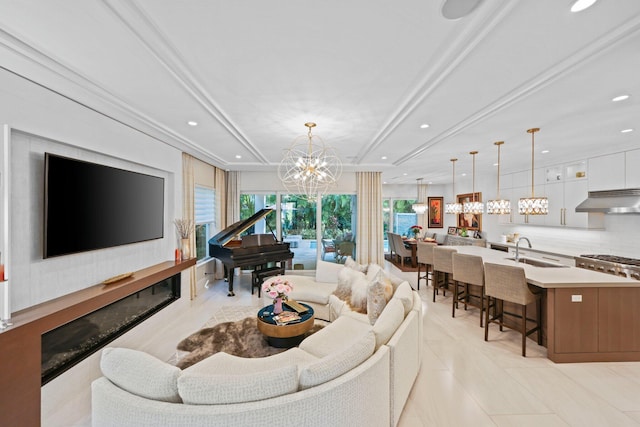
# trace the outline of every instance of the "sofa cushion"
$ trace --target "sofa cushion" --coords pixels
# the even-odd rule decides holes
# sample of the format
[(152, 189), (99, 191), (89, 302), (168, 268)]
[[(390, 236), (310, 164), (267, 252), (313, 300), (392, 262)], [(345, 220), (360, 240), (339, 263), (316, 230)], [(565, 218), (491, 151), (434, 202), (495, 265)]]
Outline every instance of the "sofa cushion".
[(367, 291), (367, 310), (366, 310), (370, 323), (373, 325), (376, 321), (384, 309), (387, 303), (391, 299), (393, 292), (393, 288), (389, 279), (380, 272), (369, 285)]
[(315, 280), (319, 282), (338, 283), (338, 274), (341, 270), (345, 268), (342, 264), (335, 263), (318, 260), (316, 267), (316, 273)]
[(329, 296), (335, 291), (337, 283), (318, 282), (312, 277), (297, 275), (285, 275), (286, 279), (290, 282), (293, 287), (293, 291), (289, 294), (289, 298), (297, 301), (310, 302), (321, 304), (327, 304)]
[(364, 335), (372, 329), (370, 324), (353, 319), (346, 316), (341, 316), (330, 324), (312, 335), (304, 339), (299, 346), (299, 348), (319, 358), (325, 357), (330, 354), (344, 351), (347, 347), (351, 346), (355, 340)]
[(369, 283), (365, 276), (360, 276), (351, 282), (351, 295), (349, 300), (349, 304), (352, 310), (361, 313), (367, 313), (367, 298)]
[(376, 343), (376, 350), (382, 345), (386, 344), (391, 338), (395, 332), (402, 323), (404, 319), (404, 308), (402, 302), (398, 299), (392, 298), (386, 306), (373, 326), (373, 332), (375, 333)]
[(116, 348), (108, 347), (103, 349), (100, 364), (101, 370), (105, 377), (122, 389), (139, 396), (150, 399), (168, 402), (178, 403), (182, 401), (179, 395), (177, 381), (182, 371), (178, 368), (162, 361), (144, 352), (126, 348)]
[(411, 287), (408, 282), (405, 281), (404, 283), (400, 284), (394, 293), (392, 299), (398, 299), (402, 304), (404, 308), (404, 316), (406, 316), (411, 310), (413, 306), (414, 301), (413, 292)]
[[(295, 392), (298, 387), (298, 368), (295, 362), (286, 360), (276, 363), (271, 358), (243, 358), (219, 352), (196, 364), (184, 370), (182, 374), (178, 379), (178, 389), (184, 403), (189, 404), (226, 404), (257, 401)], [(313, 360), (308, 357), (307, 361)]]
[(300, 389), (304, 389), (324, 383), (338, 377), (359, 365), (367, 359), (373, 354), (375, 346), (375, 336), (371, 330), (366, 333), (355, 340), (350, 340), (349, 345), (338, 351), (324, 357), (317, 361), (302, 368), (300, 373), (299, 382)]

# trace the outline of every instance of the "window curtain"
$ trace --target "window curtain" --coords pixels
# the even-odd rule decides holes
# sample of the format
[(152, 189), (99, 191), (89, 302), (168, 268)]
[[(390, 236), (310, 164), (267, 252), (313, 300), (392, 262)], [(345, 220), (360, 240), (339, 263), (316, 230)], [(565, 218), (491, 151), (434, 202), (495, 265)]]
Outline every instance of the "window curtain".
[[(184, 153), (182, 154), (183, 178), (183, 197), (182, 218), (190, 220), (193, 222), (195, 221), (195, 210), (194, 206), (195, 200), (194, 158), (188, 154)], [(190, 292), (190, 297), (192, 300), (197, 296), (196, 281), (196, 270), (194, 266), (188, 269), (189, 278)], [(193, 232), (189, 236), (190, 243), (190, 247), (194, 252), (196, 247), (195, 240), (195, 233)]]
[(357, 221), (356, 246), (357, 261), (362, 264), (375, 263), (384, 266), (383, 241), (382, 191), (381, 172), (356, 172), (357, 188), (357, 207), (358, 217)]

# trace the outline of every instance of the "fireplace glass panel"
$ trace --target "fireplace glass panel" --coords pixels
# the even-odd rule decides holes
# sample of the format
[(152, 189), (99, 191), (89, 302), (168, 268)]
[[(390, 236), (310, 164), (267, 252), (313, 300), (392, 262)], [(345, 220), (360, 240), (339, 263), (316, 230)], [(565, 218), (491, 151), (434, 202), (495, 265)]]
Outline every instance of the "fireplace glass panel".
[(59, 327), (42, 335), (42, 361), (41, 372), (42, 386), (48, 382), (118, 337), (176, 300), (180, 297), (180, 274), (175, 275), (73, 321)]

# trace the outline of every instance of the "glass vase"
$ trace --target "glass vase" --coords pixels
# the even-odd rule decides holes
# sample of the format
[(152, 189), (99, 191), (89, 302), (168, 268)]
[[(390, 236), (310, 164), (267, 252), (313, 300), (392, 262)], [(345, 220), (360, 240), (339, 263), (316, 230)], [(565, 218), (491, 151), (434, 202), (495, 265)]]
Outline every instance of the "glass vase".
[(188, 238), (183, 238), (181, 242), (182, 250), (182, 259), (185, 260), (191, 258), (191, 250), (190, 239)]
[(273, 309), (274, 314), (278, 314), (282, 313), (283, 309), (282, 305), (283, 301), (284, 300), (280, 297), (278, 297), (274, 299), (274, 311)]

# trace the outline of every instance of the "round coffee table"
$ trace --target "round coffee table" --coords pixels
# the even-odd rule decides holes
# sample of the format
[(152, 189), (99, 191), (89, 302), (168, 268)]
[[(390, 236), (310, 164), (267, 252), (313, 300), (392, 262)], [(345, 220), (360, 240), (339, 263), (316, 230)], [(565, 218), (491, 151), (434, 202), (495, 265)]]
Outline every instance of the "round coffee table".
[[(311, 306), (301, 303), (308, 311), (304, 313), (300, 314), (301, 320), (282, 325), (277, 325), (274, 319), (273, 309), (273, 305), (269, 305), (259, 310), (257, 317), (257, 326), (260, 331), (267, 339), (269, 345), (279, 348), (290, 348), (298, 345), (304, 338), (304, 333), (310, 330), (314, 324), (314, 312)], [(285, 305), (283, 305), (284, 311), (295, 311)]]

